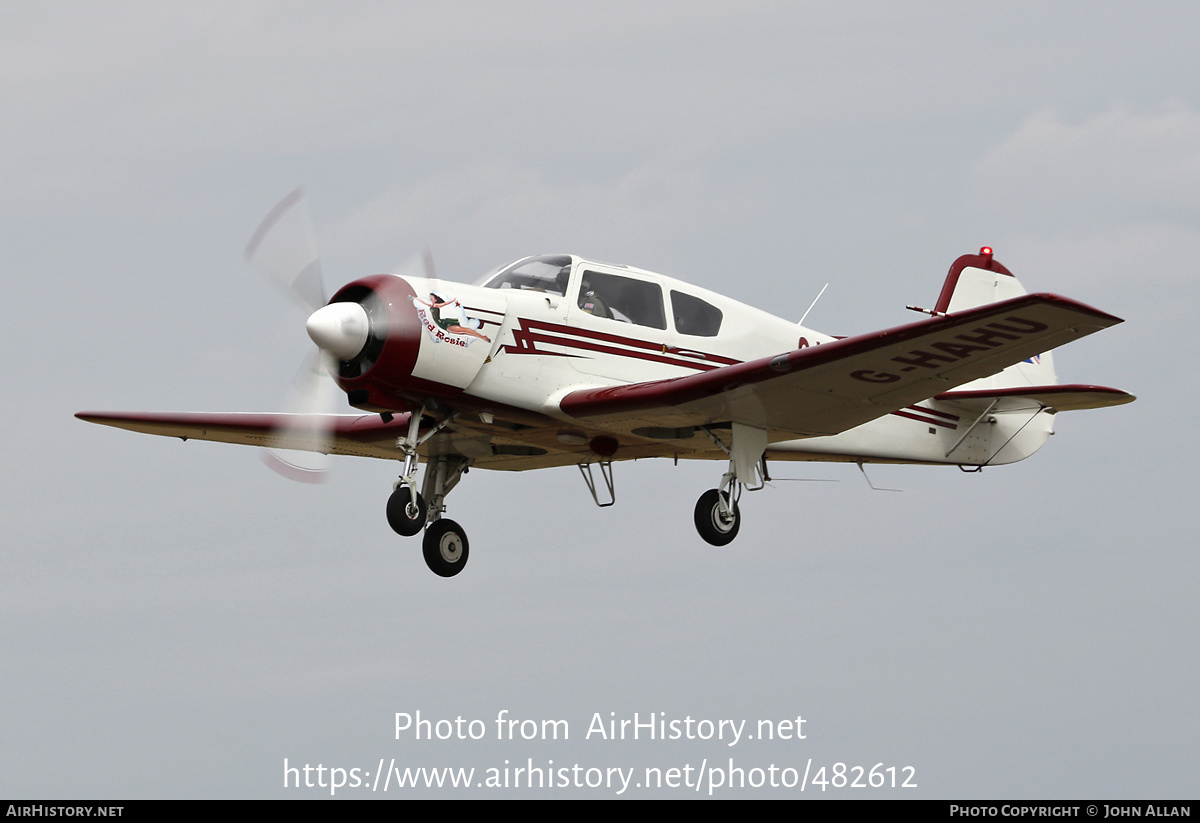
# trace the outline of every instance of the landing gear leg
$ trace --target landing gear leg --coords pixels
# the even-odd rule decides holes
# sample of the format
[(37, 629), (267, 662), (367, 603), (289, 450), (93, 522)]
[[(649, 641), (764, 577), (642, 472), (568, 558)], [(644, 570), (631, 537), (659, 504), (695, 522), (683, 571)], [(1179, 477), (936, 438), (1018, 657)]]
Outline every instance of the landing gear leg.
[(404, 470), (394, 485), (394, 490), (388, 501), (387, 508), (387, 517), (389, 524), (394, 531), (403, 536), (412, 536), (418, 533), (425, 524), (427, 513), (426, 503), (416, 489), (416, 477), (419, 460), (417, 451), (420, 424), (424, 409), (411, 414), (407, 436), (398, 439), (396, 444), (404, 453)]
[(445, 511), (445, 496), (457, 485), (463, 474), (469, 470), (470, 460), (459, 455), (439, 455), (431, 460), (425, 472), (422, 490), (429, 502), (428, 512), (429, 522), (423, 538), (423, 556), (429, 569), (441, 577), (451, 577), (457, 575), (466, 565), (469, 554), (469, 545), (464, 529), (454, 521), (442, 518), (441, 514)]
[(469, 469), (470, 459), (457, 455), (440, 455), (431, 459), (426, 469), (421, 490), (423, 495), (428, 502), (429, 518), (430, 522), (437, 521), (446, 509), (445, 498)]
[(719, 488), (707, 491), (698, 499), (694, 512), (694, 523), (700, 536), (711, 545), (722, 546), (729, 544), (737, 535), (740, 528), (740, 514), (738, 502), (744, 488), (751, 491), (761, 489), (766, 481), (764, 454), (767, 443), (767, 430), (734, 422), (731, 426), (731, 445), (727, 446), (711, 429), (703, 427), (705, 432), (730, 458), (728, 471), (723, 475)]

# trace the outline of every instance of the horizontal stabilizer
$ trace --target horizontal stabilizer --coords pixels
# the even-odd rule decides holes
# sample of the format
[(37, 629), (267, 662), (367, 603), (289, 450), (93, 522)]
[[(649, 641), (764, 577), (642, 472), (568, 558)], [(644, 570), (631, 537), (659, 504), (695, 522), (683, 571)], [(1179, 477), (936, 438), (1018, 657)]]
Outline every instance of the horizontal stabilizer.
[(999, 401), (1004, 402), (1004, 410), (1017, 410), (1025, 408), (1049, 408), (1059, 411), (1068, 411), (1099, 408), (1125, 404), (1136, 400), (1135, 396), (1118, 389), (1091, 385), (1071, 384), (1066, 385), (1031, 386), (972, 391), (949, 391), (936, 396), (938, 400), (984, 405)]

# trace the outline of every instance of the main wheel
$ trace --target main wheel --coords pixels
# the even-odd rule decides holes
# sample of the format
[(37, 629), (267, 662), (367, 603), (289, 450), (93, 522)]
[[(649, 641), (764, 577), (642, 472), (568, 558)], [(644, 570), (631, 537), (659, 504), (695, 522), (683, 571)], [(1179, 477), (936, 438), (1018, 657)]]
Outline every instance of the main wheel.
[(387, 517), (389, 524), (394, 531), (403, 536), (412, 536), (420, 532), (425, 523), (427, 514), (426, 504), (420, 494), (415, 494), (415, 501), (410, 499), (410, 490), (407, 486), (402, 484), (390, 496), (387, 505)]
[(465, 533), (457, 523), (451, 520), (439, 519), (434, 522), (426, 529), (423, 541), (423, 550), (424, 558), (431, 571), (442, 577), (451, 577), (457, 575), (466, 565), (469, 554), (469, 545)]
[(722, 498), (728, 501), (728, 496), (716, 489), (711, 489), (702, 494), (696, 504), (694, 515), (695, 526), (701, 537), (711, 545), (722, 546), (729, 544), (737, 535), (740, 527), (740, 512), (736, 503), (733, 503), (731, 516), (722, 515), (719, 504)]

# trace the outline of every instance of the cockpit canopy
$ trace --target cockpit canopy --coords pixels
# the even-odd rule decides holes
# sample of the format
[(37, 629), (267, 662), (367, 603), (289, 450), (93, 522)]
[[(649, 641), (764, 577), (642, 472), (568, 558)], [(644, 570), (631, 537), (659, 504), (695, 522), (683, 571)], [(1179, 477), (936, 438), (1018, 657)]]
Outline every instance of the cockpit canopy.
[(565, 296), (573, 261), (570, 256), (560, 255), (525, 258), (492, 276), (483, 284), (486, 288), (530, 290)]
[(567, 254), (524, 258), (487, 279), (483, 284), (486, 288), (526, 290), (570, 298), (577, 308), (595, 317), (662, 330), (668, 329), (664, 285), (669, 293), (670, 312), (676, 333), (712, 338), (720, 332), (723, 312), (705, 299), (678, 289), (676, 281), (647, 272), (622, 272), (604, 271), (613, 267), (578, 261), (579, 276), (572, 284), (571, 275), (577, 260)]

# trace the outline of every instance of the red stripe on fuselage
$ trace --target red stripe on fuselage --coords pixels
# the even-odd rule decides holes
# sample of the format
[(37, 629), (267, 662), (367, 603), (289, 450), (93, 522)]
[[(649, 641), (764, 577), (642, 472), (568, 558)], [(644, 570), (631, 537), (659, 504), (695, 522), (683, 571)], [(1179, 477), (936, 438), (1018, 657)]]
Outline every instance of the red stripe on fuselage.
[[(655, 362), (706, 371), (741, 362), (731, 358), (704, 352), (671, 356), (670, 349), (664, 350), (665, 344), (526, 318), (519, 318), (519, 329), (513, 330), (514, 344), (503, 345), (503, 351), (512, 354), (538, 354), (556, 356), (579, 356), (537, 349), (537, 343), (557, 345), (563, 347)], [(628, 346), (628, 349), (616, 348), (605, 343)]]

